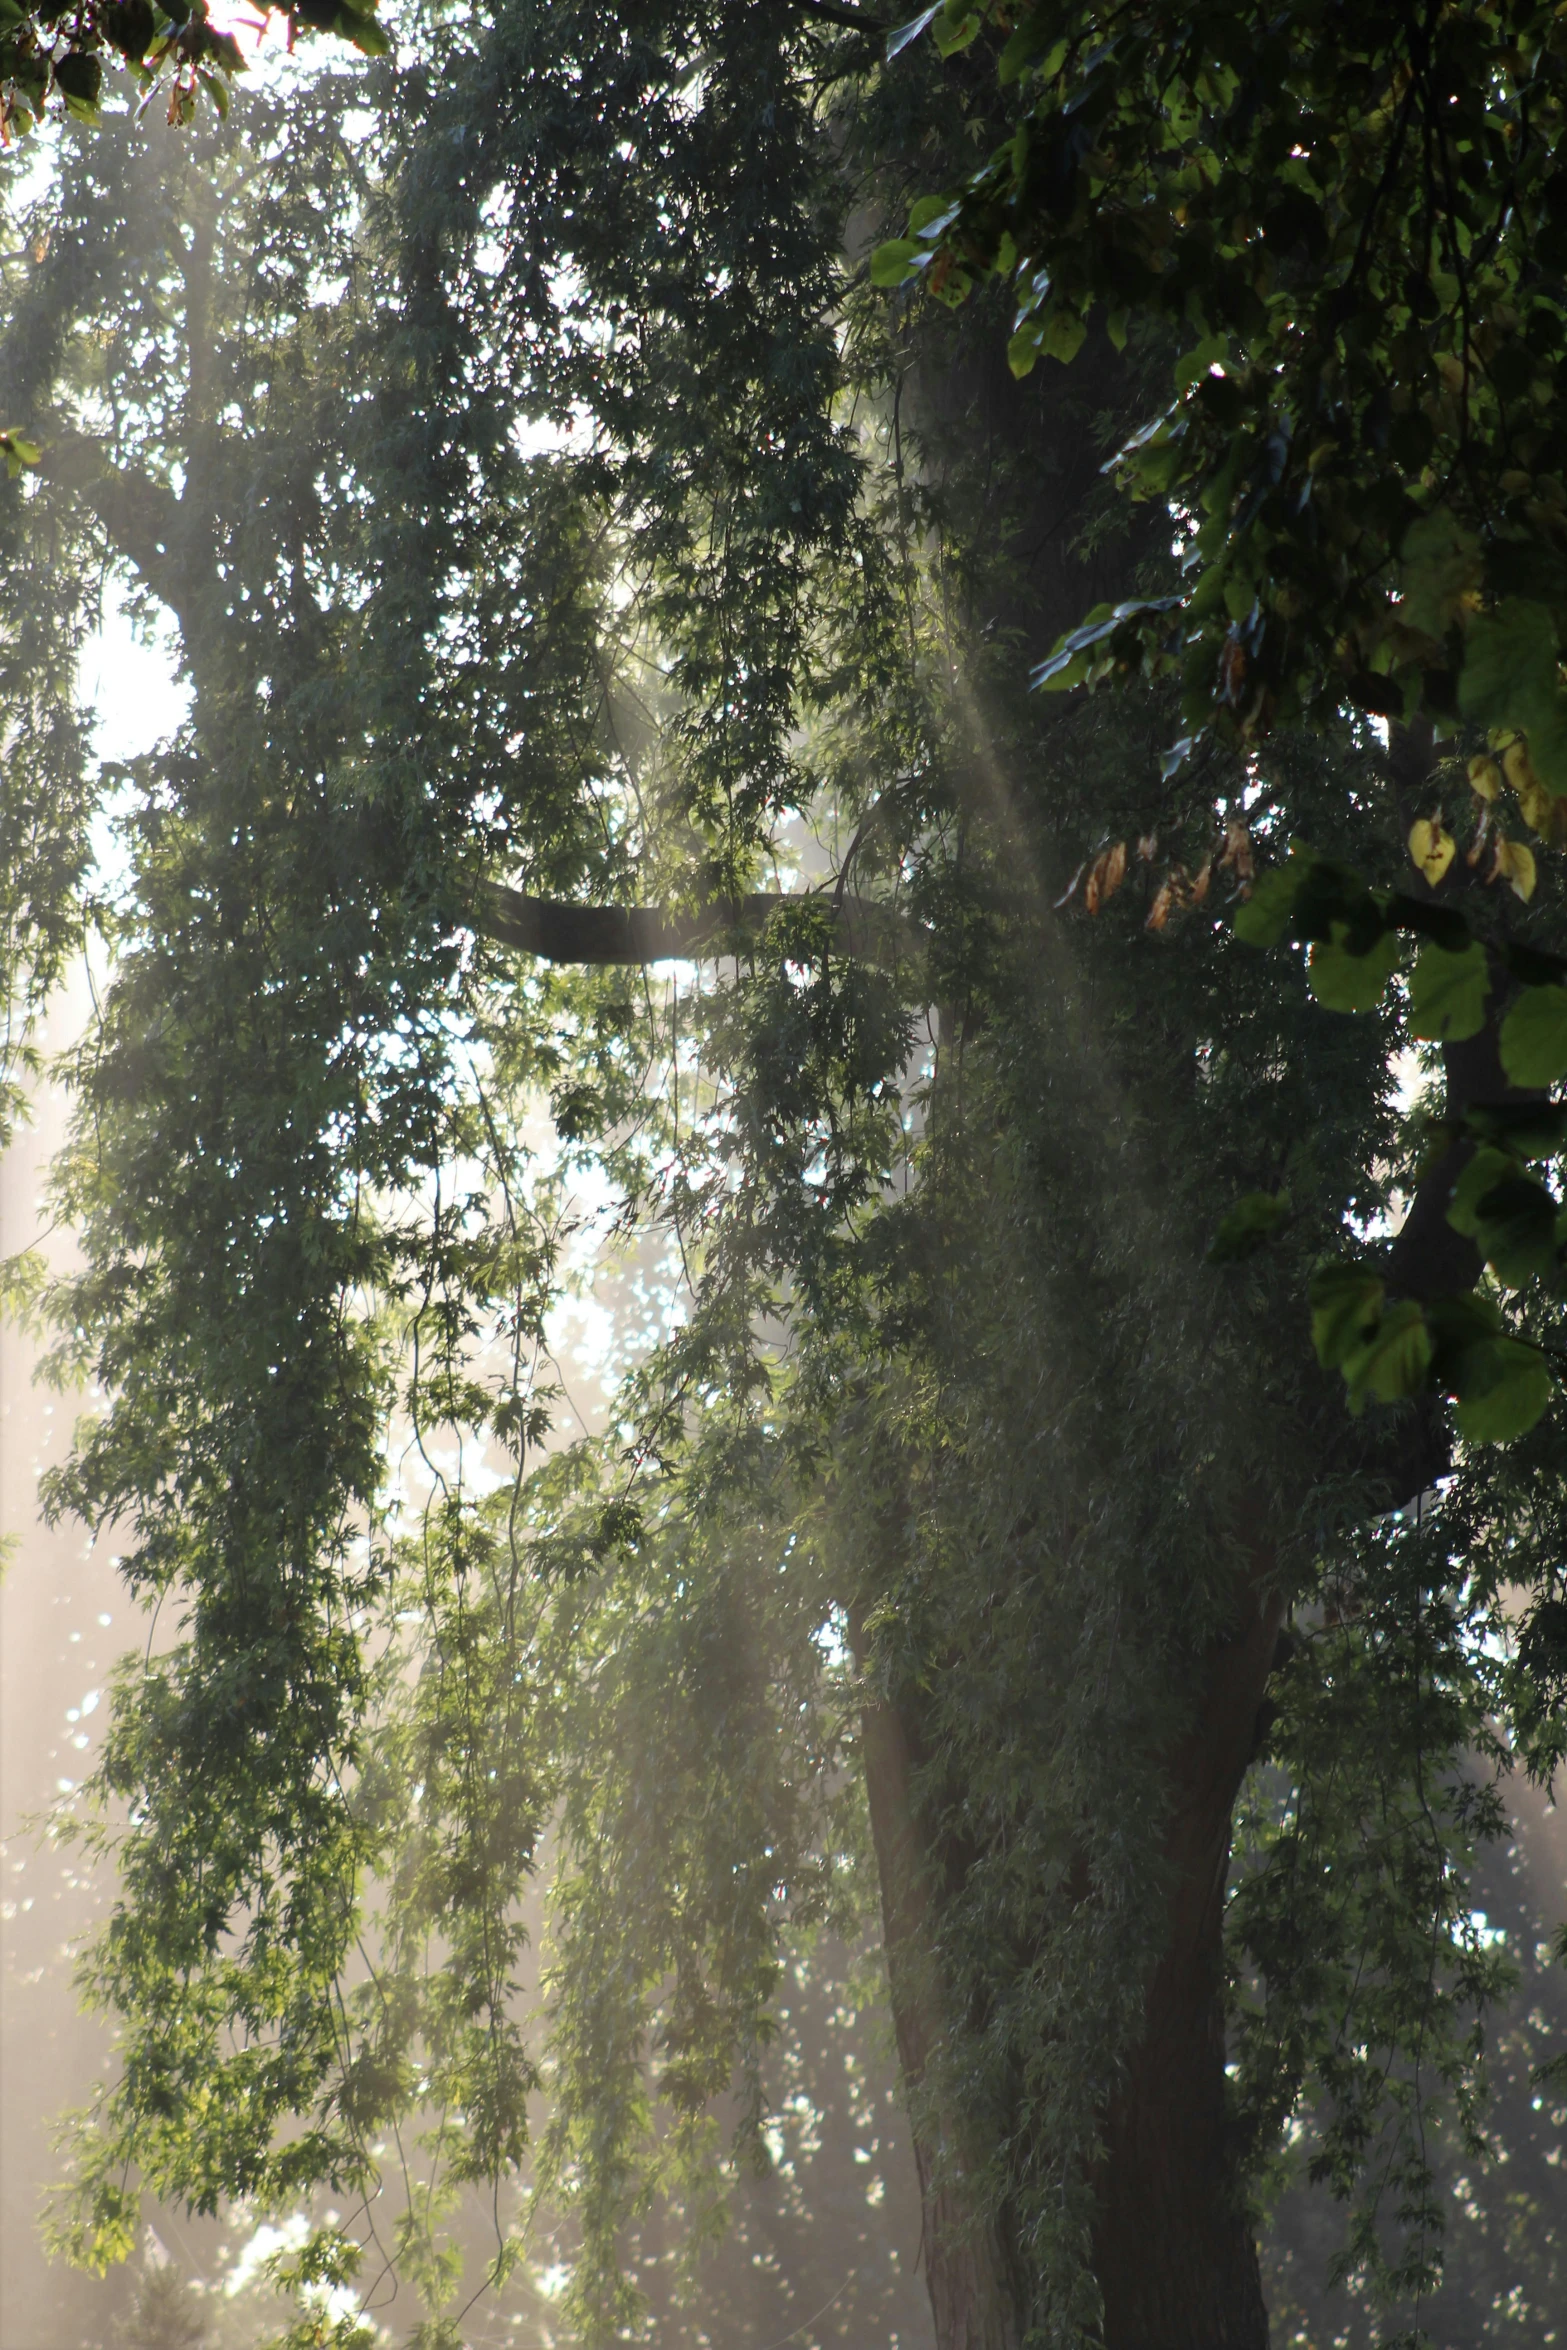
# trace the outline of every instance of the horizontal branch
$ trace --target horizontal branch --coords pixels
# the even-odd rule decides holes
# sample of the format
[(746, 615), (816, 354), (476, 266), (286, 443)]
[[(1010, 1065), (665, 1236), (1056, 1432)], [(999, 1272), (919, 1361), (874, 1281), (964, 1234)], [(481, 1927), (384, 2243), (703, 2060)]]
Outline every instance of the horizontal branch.
[(838, 899), (794, 893), (751, 893), (737, 900), (716, 900), (692, 910), (593, 906), (527, 895), (503, 885), (485, 883), (473, 903), (474, 926), (481, 936), (548, 961), (593, 966), (640, 965), (668, 959), (717, 959), (758, 938), (774, 914), (784, 907), (816, 905), (831, 910), (832, 942), (837, 951), (864, 960), (893, 960), (923, 943), (919, 928), (884, 902), (849, 896)]
[(837, 4), (837, 0), (796, 0), (796, 4), (806, 13), (839, 26), (871, 35), (884, 35), (894, 30), (894, 20), (880, 18), (860, 10)]

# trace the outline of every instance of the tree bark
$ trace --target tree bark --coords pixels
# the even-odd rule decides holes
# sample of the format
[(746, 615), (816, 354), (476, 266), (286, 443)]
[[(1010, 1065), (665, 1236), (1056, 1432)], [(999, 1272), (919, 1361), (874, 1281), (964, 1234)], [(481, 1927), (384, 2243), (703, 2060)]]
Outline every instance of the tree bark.
[[(1093, 2254), (1103, 2300), (1106, 2350), (1268, 2350), (1269, 2330), (1252, 2230), (1236, 2189), (1236, 2165), (1227, 2112), (1222, 1928), (1235, 1799), (1255, 1747), (1258, 1720), (1284, 1610), (1260, 1561), (1240, 1597), (1237, 1630), (1207, 1654), (1199, 1715), (1171, 1761), (1168, 1857), (1171, 1871), (1168, 1944), (1148, 1986), (1144, 2039), (1132, 2053), (1107, 2118)], [(930, 1959), (938, 1867), (925, 1845), (913, 1788), (919, 1740), (894, 1702), (871, 1698), (861, 1708), (863, 1763), (881, 1896), (891, 2004), (901, 2067), (913, 2108), (925, 2262), (937, 2350), (1015, 2350), (1028, 2328), (1020, 2278), (999, 2230), (965, 2206), (961, 2161), (939, 2146), (919, 2095), (946, 2023)], [(864, 1659), (859, 1623), (850, 1618), (856, 1660)]]
[(1235, 1800), (1255, 1747), (1258, 1715), (1276, 1648), (1284, 1607), (1260, 1568), (1243, 1596), (1238, 1630), (1209, 1653), (1199, 1717), (1173, 1760), (1168, 1854), (1172, 1869), (1168, 1943), (1148, 1987), (1144, 2032), (1107, 2117), (1094, 2264), (1104, 2301), (1106, 2350), (1267, 2350), (1269, 2331), (1252, 2229), (1237, 2192), (1235, 2156), (1226, 2108), (1223, 1915)]
[[(930, 2116), (921, 2109), (920, 2091), (944, 2029), (939, 1987), (932, 1970), (932, 1870), (913, 1794), (917, 1746), (898, 1707), (884, 1699), (868, 1698), (861, 1711), (863, 1766), (881, 1897), (890, 2000), (902, 2075), (910, 2106), (922, 2215), (922, 2252), (938, 2350), (1017, 2350), (1024, 2330), (1016, 2281), (997, 2228), (976, 2216), (963, 2192), (961, 2154), (938, 2143)], [(860, 1618), (851, 1610), (851, 1646), (862, 1668), (865, 1654)]]

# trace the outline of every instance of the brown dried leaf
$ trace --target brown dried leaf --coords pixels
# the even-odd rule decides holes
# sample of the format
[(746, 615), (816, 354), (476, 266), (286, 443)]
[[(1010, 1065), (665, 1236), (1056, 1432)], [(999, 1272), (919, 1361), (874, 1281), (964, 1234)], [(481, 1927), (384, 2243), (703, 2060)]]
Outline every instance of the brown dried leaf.
[(1160, 931), (1165, 927), (1175, 902), (1175, 885), (1172, 877), (1167, 877), (1154, 897), (1144, 926), (1149, 930)]
[(1252, 880), (1255, 875), (1252, 837), (1244, 820), (1232, 818), (1226, 821), (1224, 851), (1219, 861), (1222, 869), (1232, 869), (1238, 881), (1245, 882)]
[(1090, 914), (1096, 914), (1122, 884), (1127, 869), (1127, 842), (1122, 840), (1102, 852), (1091, 866), (1084, 889), (1085, 906)]
[(1151, 863), (1157, 854), (1158, 836), (1156, 831), (1139, 837), (1136, 846), (1136, 852), (1139, 860)]
[(1213, 870), (1213, 860), (1211, 856), (1200, 869), (1190, 885), (1189, 902), (1194, 905), (1203, 903), (1208, 893)]

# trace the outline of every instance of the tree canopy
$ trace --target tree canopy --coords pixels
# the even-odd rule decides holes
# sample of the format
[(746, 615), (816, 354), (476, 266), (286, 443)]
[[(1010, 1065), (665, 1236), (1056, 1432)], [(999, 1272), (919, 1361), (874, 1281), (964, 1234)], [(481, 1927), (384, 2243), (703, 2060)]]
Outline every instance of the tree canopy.
[[(245, 71), (244, 53), (233, 31), (212, 25), (206, 0), (93, 0), (76, 8), (47, 0), (37, 7), (9, 0), (0, 38), (0, 131), (8, 142), (54, 114), (97, 125), (106, 99), (119, 94), (116, 69), (123, 71), (143, 113), (156, 93), (167, 89), (166, 119), (170, 125), (191, 123), (203, 96), (221, 115), (226, 114), (235, 76)], [(303, 0), (295, 7), (275, 10), (270, 0), (262, 0), (243, 26), (260, 37), (276, 15), (284, 22), (290, 50), (301, 32), (332, 31), (369, 56), (385, 55), (391, 45), (370, 0)], [(4, 445), (11, 462), (31, 462), (31, 444), (10, 435)]]
[[(1179, 678), (1182, 732), (1166, 756), (1176, 774), (1212, 739), (1245, 746), (1282, 721), (1357, 707), (1413, 732), (1424, 748), (1400, 776), (1415, 886), (1377, 891), (1300, 844), (1240, 925), (1256, 942), (1311, 941), (1317, 991), (1344, 1010), (1374, 1002), (1414, 944), (1409, 1033), (1456, 1044), (1494, 1030), (1504, 1072), (1521, 1089), (1547, 1088), (1567, 1073), (1567, 969), (1474, 908), (1455, 840), (1466, 808), (1477, 818), (1466, 864), (1528, 903), (1541, 867), (1528, 837), (1506, 831), (1511, 808), (1542, 844), (1560, 836), (1563, 583), (1560, 518), (1562, 298), (1562, 26), (1548, 7), (1335, 10), (978, 8), (954, 2), (917, 17), (888, 44), (892, 56), (928, 30), (943, 54), (991, 57), (1009, 133), (983, 166), (912, 206), (907, 235), (878, 249), (873, 275), (961, 303), (979, 277), (1007, 286), (1015, 304), (1008, 359), (1023, 374), (1044, 354), (1071, 361), (1096, 313), (1122, 339), (1132, 318), (1165, 320), (1175, 346), (1174, 403), (1151, 414), (1115, 457), (1133, 496), (1172, 502), (1185, 527), (1179, 588), (1094, 611), (1035, 672), (1055, 689), (1130, 672)], [(1477, 1434), (1502, 1438), (1543, 1410), (1551, 1356), (1521, 1352), (1483, 1302), (1428, 1304), (1348, 1264), (1318, 1281), (1318, 1348), (1358, 1392), (1446, 1387)], [(1452, 1217), (1506, 1286), (1556, 1280), (1553, 1193), (1531, 1170), (1560, 1146), (1553, 1130), (1508, 1136), (1480, 1118), (1449, 1168)], [(1474, 748), (1466, 773), (1424, 745)], [(1259, 1198), (1248, 1228), (1261, 1237), (1269, 1211)]]
[[(1334, 429), (1293, 425), (1256, 481), (1257, 418), (1298, 399), (1296, 326), (1215, 232), (1178, 303), (1151, 262), (1105, 320), (1127, 185), (1174, 123), (1163, 17), (1118, 19), (1113, 56), (1030, 50), (1017, 14), (997, 80), (978, 13), (886, 59), (851, 11), (517, 1), (409, 30), (408, 57), (334, 65), (144, 144), (127, 128), (68, 130), (53, 184), (17, 203), (0, 410), (40, 451), (4, 494), (6, 936), (15, 1035), (92, 917), (113, 945), (107, 989), (75, 1065), (77, 1138), (58, 1177), (82, 1270), (44, 1298), (62, 1370), (94, 1386), (52, 1506), (116, 1528), (130, 1584), (156, 1613), (76, 1818), (116, 1858), (122, 1891), (88, 1992), (121, 2020), (121, 2068), (79, 2136), (61, 2239), (81, 2259), (123, 2257), (141, 2189), (207, 2209), (370, 2195), (388, 2148), (424, 2131), (395, 2256), (428, 2292), (428, 2345), (460, 2340), (441, 2196), (526, 2178), (576, 2229), (568, 2314), (603, 2342), (639, 2322), (629, 2253), (659, 2196), (701, 2235), (728, 2174), (763, 2156), (765, 2056), (784, 1952), (877, 1913), (919, 2160), (940, 2345), (1264, 2343), (1251, 2215), (1295, 2142), (1350, 2213), (1345, 2259), (1411, 2325), (1440, 2268), (1442, 2137), (1478, 2149), (1484, 2070), (1480, 2016), (1506, 1988), (1507, 1953), (1475, 1922), (1475, 1848), (1500, 1832), (1507, 1771), (1549, 1778), (1561, 1758), (1567, 1591), (1551, 1166), (1560, 1119), (1505, 1020), (1548, 1025), (1565, 936), (1549, 849), (1507, 894), (1451, 852), (1470, 739), (1444, 764), (1402, 703), (1389, 739), (1336, 690), (1442, 664), (1391, 634), (1329, 661), (1343, 628), (1303, 573), (1310, 610), (1286, 653), (1285, 555), (1314, 501), (1374, 535), (1305, 545), (1370, 614), (1407, 602), (1394, 517), (1349, 472), (1375, 402), (1352, 368)], [(591, 1177), (654, 1300), (607, 1432), (563, 1442), (549, 1314), (567, 1272), (574, 1184)], [(74, 665), (109, 566), (143, 610), (172, 614), (192, 692), (188, 726), (128, 771), (102, 776), (75, 702)], [(1287, 29), (1280, 75), (1196, 92), (1266, 171), (1284, 91), (1352, 55)], [(1538, 580), (1471, 571), (1430, 641), (1465, 675), (1506, 600), (1555, 611)], [(300, 2256), (300, 2341), (356, 2340), (319, 2289), (348, 2278), (352, 2228), (324, 2228)], [(548, 1868), (555, 1953), (537, 2025), (519, 2012), (519, 1886)], [(1036, 693), (1029, 669), (1063, 635), (1062, 683), (1153, 650), (1141, 698)], [(1232, 222), (1205, 167), (1163, 162), (1149, 202)], [(1182, 380), (1129, 506), (1100, 472)], [(1275, 225), (1281, 300), (1316, 267), (1302, 207)], [(1502, 512), (1426, 497), (1476, 543), (1514, 543)], [(1367, 156), (1321, 95), (1323, 171)], [(1392, 1057), (1411, 1028), (1433, 1047), (1412, 1109)], [(1072, 156), (998, 193), (986, 154)], [(1035, 306), (1016, 325), (995, 281), (1030, 260)], [(1498, 744), (1521, 807), (1545, 768)], [(1421, 938), (1407, 994), (1390, 988), (1398, 941)], [(107, 809), (118, 857), (97, 870), (89, 827)], [(497, 2200), (499, 2281), (522, 2237)]]

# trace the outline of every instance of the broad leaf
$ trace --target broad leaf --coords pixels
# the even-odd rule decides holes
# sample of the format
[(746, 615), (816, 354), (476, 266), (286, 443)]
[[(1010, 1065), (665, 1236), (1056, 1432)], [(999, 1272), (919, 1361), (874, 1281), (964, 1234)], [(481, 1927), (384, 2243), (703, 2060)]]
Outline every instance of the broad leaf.
[(1509, 1153), (1486, 1144), (1476, 1151), (1455, 1182), (1446, 1218), (1454, 1229), (1470, 1237), (1479, 1237), (1481, 1206), (1487, 1195), (1518, 1172), (1518, 1162)]
[(1379, 1004), (1401, 956), (1402, 946), (1396, 931), (1383, 931), (1366, 951), (1356, 954), (1343, 942), (1341, 925), (1335, 925), (1335, 937), (1315, 943), (1310, 953), (1309, 974), (1312, 992), (1326, 1008), (1344, 1012), (1369, 1012)]
[(1309, 1287), (1313, 1344), (1323, 1368), (1336, 1368), (1363, 1340), (1379, 1316), (1386, 1287), (1379, 1275), (1354, 1262), (1333, 1262), (1317, 1268)]
[(1422, 945), (1410, 978), (1410, 1031), (1416, 1037), (1444, 1042), (1461, 1041), (1477, 1034), (1483, 1025), (1490, 984), (1486, 953), (1478, 941), (1474, 941), (1456, 954), (1428, 941)]
[(1512, 1084), (1529, 1088), (1548, 1087), (1567, 1074), (1567, 988), (1554, 984), (1524, 988), (1501, 1023), (1499, 1043), (1503, 1067)]
[(1433, 888), (1441, 882), (1451, 865), (1456, 852), (1456, 841), (1439, 820), (1420, 819), (1411, 827), (1408, 837), (1408, 847), (1411, 860)]
[(1397, 1303), (1379, 1320), (1366, 1339), (1343, 1358), (1341, 1367), (1348, 1389), (1351, 1408), (1358, 1411), (1368, 1394), (1386, 1402), (1418, 1393), (1425, 1383), (1432, 1359), (1432, 1343), (1421, 1305), (1413, 1299)]
[(1540, 1419), (1549, 1404), (1552, 1387), (1551, 1373), (1539, 1348), (1505, 1335), (1482, 1342), (1463, 1354), (1454, 1384), (1457, 1426), (1468, 1443), (1506, 1442), (1526, 1432)]

